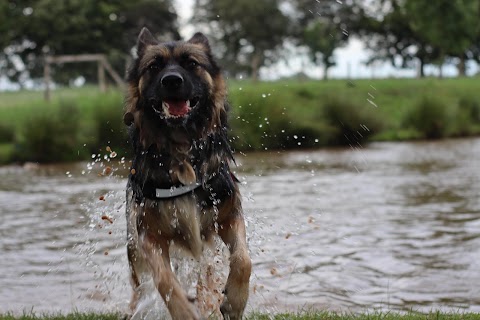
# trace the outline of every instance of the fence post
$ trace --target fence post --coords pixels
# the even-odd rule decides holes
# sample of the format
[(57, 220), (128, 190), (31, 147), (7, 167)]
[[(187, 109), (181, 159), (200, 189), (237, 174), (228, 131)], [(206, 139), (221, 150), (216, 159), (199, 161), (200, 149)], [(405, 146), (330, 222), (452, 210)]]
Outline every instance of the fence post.
[(80, 54), (78, 55), (70, 55), (50, 56), (46, 55), (44, 58), (44, 70), (45, 92), (44, 94), (45, 100), (49, 101), (51, 94), (51, 64), (86, 62), (84, 61), (93, 62), (97, 62), (97, 70), (100, 92), (106, 92), (106, 72), (110, 75), (118, 86), (123, 89), (125, 85), (124, 81), (112, 67), (109, 63), (104, 54)]
[(97, 63), (98, 71), (98, 79), (100, 92), (104, 93), (105, 92), (106, 92), (105, 73), (105, 69), (103, 59), (99, 59)]
[(50, 72), (50, 60), (49, 56), (45, 56), (44, 59), (44, 86), (45, 84), (44, 98), (46, 101), (50, 101), (50, 83), (51, 79)]

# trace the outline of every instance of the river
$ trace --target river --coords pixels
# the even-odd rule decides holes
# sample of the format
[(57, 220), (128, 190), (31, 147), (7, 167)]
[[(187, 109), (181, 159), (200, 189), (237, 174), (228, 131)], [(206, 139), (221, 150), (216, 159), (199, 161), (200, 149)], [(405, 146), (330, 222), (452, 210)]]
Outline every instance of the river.
[[(236, 172), (242, 183), (243, 203), (247, 219), (249, 244), (253, 262), (253, 271), (248, 309), (266, 312), (295, 311), (311, 307), (344, 312), (363, 312), (369, 310), (480, 311), (480, 138), (430, 142), (374, 143), (362, 148), (238, 154)], [(111, 157), (107, 154), (92, 155), (92, 162), (39, 166), (33, 165), (0, 167), (0, 313), (30, 311), (43, 312), (100, 311), (126, 311), (130, 294), (125, 246), (124, 193), (127, 161)]]

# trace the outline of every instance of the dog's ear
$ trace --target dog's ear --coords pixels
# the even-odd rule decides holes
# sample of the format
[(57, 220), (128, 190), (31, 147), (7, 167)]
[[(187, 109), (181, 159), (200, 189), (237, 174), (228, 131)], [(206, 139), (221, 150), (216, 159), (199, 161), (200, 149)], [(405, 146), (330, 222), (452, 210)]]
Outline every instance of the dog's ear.
[(188, 40), (189, 43), (202, 45), (208, 51), (210, 51), (210, 45), (208, 39), (203, 33), (199, 32), (196, 32), (190, 40)]
[(142, 56), (147, 46), (152, 45), (157, 45), (159, 42), (157, 40), (146, 27), (143, 27), (138, 37), (137, 44), (137, 52), (138, 56)]

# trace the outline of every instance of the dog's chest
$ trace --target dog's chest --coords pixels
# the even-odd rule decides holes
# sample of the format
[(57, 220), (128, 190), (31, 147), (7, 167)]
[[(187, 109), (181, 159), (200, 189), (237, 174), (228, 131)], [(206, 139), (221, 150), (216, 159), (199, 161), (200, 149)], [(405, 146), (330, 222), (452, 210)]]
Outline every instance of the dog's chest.
[(179, 197), (169, 200), (153, 200), (147, 199), (140, 205), (136, 203), (134, 211), (138, 234), (155, 238), (159, 237), (174, 241), (175, 243), (187, 248), (196, 258), (201, 254), (204, 241), (209, 239), (216, 230), (218, 215), (216, 210), (212, 208), (202, 208), (199, 204), (195, 196), (192, 194)]

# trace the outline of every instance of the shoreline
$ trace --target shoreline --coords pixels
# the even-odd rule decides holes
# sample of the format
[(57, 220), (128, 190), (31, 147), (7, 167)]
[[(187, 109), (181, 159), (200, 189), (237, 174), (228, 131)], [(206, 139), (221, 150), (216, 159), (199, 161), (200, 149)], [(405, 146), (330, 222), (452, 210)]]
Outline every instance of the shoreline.
[[(230, 137), (232, 146), (237, 152), (283, 150), (303, 150), (336, 147), (358, 147), (371, 142), (441, 140), (447, 138), (480, 136), (480, 92), (477, 87), (477, 77), (450, 79), (388, 79), (376, 80), (282, 81), (253, 83), (249, 81), (232, 81), (229, 86), (230, 116)], [(122, 157), (128, 157), (127, 129), (122, 120), (123, 108), (123, 93), (115, 89), (103, 94), (95, 88), (89, 86), (78, 89), (59, 89), (54, 92), (51, 104), (43, 101), (41, 92), (3, 93), (4, 98), (0, 105), (0, 164), (35, 162), (44, 163), (77, 161), (90, 159), (92, 154), (103, 152), (108, 145)]]

